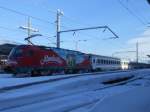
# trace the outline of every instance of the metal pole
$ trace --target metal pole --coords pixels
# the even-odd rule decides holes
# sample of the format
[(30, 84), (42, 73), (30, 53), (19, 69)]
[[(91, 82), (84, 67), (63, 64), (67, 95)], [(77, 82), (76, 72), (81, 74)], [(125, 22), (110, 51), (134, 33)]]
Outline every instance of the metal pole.
[(136, 46), (136, 61), (138, 64), (139, 58), (139, 43), (137, 41)]
[[(28, 19), (28, 30), (27, 28), (28, 33), (28, 37), (32, 36), (31, 35), (31, 21), (29, 16)], [(28, 44), (30, 44), (30, 40), (29, 39)]]
[(59, 35), (60, 27), (60, 14), (58, 13), (60, 13), (58, 9), (57, 11), (56, 24), (56, 31), (57, 35), (56, 33), (57, 39), (57, 43), (56, 41), (57, 45), (57, 48), (60, 48), (60, 33)]
[(75, 44), (75, 49), (77, 52), (78, 48), (78, 41), (75, 42), (76, 46)]
[(57, 41), (57, 43), (56, 41), (57, 45), (57, 48), (60, 48), (60, 16), (64, 15), (63, 14), (63, 12), (61, 12), (58, 8), (57, 13), (56, 17), (57, 15), (56, 20), (56, 31), (57, 35), (56, 33)]
[(32, 28), (31, 23), (31, 18), (28, 16), (27, 26), (20, 26), (19, 28), (27, 31), (27, 38), (24, 39), (29, 42), (27, 43), (33, 45), (33, 43), (29, 40), (32, 38), (38, 36), (43, 36), (40, 34), (32, 34), (32, 32), (39, 32), (39, 30), (37, 29)]

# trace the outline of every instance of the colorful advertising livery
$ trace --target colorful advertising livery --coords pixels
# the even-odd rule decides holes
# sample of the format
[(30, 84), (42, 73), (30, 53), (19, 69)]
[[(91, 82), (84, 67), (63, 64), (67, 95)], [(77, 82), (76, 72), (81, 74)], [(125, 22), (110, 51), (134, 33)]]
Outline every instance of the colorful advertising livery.
[(33, 74), (38, 73), (38, 74), (47, 73), (63, 72), (68, 73), (76, 73), (80, 71), (86, 71), (91, 69), (91, 67), (89, 55), (76, 51), (63, 49), (50, 47), (41, 46), (23, 45), (19, 45), (12, 50), (8, 58), (8, 60), (6, 64), (5, 70), (11, 72), (16, 73), (14, 74), (21, 73), (29, 73)]

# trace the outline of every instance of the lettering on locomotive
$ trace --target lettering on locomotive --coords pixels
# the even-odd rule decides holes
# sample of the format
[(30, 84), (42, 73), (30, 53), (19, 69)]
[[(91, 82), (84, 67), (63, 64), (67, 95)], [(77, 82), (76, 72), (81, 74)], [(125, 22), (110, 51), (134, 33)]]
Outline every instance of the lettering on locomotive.
[(56, 57), (51, 57), (47, 55), (45, 56), (44, 56), (43, 60), (42, 58), (40, 62), (42, 66), (43, 65), (46, 64), (50, 62), (54, 62), (57, 63), (62, 64), (62, 62), (60, 58)]

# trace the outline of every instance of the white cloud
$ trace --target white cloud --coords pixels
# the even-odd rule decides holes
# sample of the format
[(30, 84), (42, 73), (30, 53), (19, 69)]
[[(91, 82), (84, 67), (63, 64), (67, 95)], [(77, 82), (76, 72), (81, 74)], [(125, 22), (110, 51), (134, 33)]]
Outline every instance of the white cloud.
[(134, 44), (138, 42), (141, 43), (145, 44), (143, 43), (147, 44), (149, 42), (150, 44), (150, 29), (145, 30), (142, 34), (141, 34), (134, 38), (129, 40), (127, 43), (130, 44)]
[(146, 29), (145, 31), (136, 37), (133, 38), (127, 41), (128, 46), (135, 45), (135, 49), (136, 48), (136, 44), (138, 41), (139, 45), (139, 57), (142, 57), (139, 59), (143, 60), (144, 59), (148, 59), (146, 55), (149, 54), (150, 54), (150, 29)]

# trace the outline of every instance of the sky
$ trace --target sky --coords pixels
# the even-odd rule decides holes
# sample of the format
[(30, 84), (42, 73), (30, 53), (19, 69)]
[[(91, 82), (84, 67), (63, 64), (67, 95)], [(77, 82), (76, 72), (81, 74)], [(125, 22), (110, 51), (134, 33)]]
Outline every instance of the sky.
[[(146, 0), (0, 0), (0, 12), (1, 16), (0, 21), (0, 43), (11, 41), (9, 42), (15, 42), (21, 44), (27, 44), (27, 42), (23, 39), (27, 37), (27, 31), (18, 28), (21, 26), (27, 26), (28, 17), (24, 16), (27, 15), (33, 16), (31, 17), (32, 27), (39, 30), (38, 34), (42, 34), (43, 36), (32, 39), (33, 43), (42, 45), (51, 46), (55, 47), (56, 39), (55, 34), (56, 36), (56, 23), (55, 25), (56, 17), (56, 12), (58, 8), (65, 14), (61, 18), (61, 30), (66, 30), (70, 29), (83, 28), (97, 26), (102, 26), (106, 25), (110, 27), (119, 37), (118, 39), (107, 39), (113, 36), (110, 32), (107, 31), (103, 32), (104, 29), (98, 29), (94, 30), (82, 31), (66, 33), (61, 34), (61, 47), (63, 48), (82, 51), (82, 52), (95, 54), (112, 56), (113, 55), (119, 57), (126, 58), (130, 58), (131, 60), (135, 60), (135, 52), (125, 52), (128, 51), (135, 51), (136, 47), (136, 42), (139, 42), (139, 56), (141, 61), (147, 59), (145, 55), (150, 54), (150, 26), (149, 22), (150, 16), (150, 6)], [(12, 9), (18, 12), (25, 14), (23, 15), (7, 10)]]

